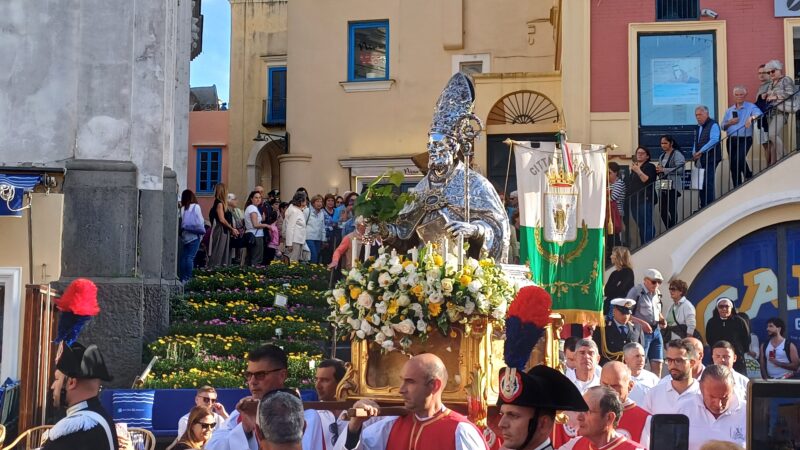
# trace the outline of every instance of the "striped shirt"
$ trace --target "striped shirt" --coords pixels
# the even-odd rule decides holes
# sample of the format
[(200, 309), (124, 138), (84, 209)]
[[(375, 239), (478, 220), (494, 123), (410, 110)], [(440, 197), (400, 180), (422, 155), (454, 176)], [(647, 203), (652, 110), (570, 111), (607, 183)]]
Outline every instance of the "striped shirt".
[(611, 200), (617, 202), (617, 207), (621, 216), (624, 215), (624, 203), (626, 192), (625, 182), (619, 178), (611, 186)]

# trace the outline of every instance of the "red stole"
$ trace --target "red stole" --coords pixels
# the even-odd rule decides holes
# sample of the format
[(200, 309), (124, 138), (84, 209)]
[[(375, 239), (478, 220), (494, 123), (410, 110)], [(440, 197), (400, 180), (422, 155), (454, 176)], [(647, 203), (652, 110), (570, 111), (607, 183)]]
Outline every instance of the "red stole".
[(393, 423), (387, 442), (386, 450), (455, 450), (455, 435), (458, 424), (466, 422), (473, 426), (465, 417), (448, 409), (444, 409), (427, 420), (420, 421), (413, 413), (399, 418)]
[(629, 405), (625, 406), (617, 428), (617, 432), (626, 436), (630, 439), (636, 442), (641, 442), (641, 435), (647, 419), (650, 415), (647, 411), (632, 402)]
[(632, 441), (624, 436), (620, 435), (619, 436), (604, 446), (600, 447), (597, 447), (584, 437), (582, 437), (574, 444), (573, 450), (636, 450), (642, 447), (636, 442)]

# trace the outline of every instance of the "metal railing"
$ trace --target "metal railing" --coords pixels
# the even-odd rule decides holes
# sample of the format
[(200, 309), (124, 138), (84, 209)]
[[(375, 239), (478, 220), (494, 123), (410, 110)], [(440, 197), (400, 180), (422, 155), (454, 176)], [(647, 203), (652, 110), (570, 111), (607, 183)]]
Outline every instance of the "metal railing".
[[(744, 186), (751, 180), (799, 150), (797, 143), (800, 126), (796, 105), (800, 106), (800, 90), (784, 100), (772, 106), (761, 116), (752, 121), (750, 137), (729, 135), (721, 139), (716, 150), (712, 149), (707, 156), (700, 159), (701, 168), (688, 155), (684, 166), (671, 175), (664, 176), (660, 174), (655, 180), (648, 180), (645, 187), (635, 192), (626, 192), (624, 218), (626, 226), (624, 231), (609, 237), (611, 245), (623, 245), (634, 251), (672, 229), (731, 192)], [(702, 183), (698, 183), (699, 168), (705, 169)], [(654, 165), (659, 161), (651, 161)], [(631, 173), (629, 177), (638, 175)]]

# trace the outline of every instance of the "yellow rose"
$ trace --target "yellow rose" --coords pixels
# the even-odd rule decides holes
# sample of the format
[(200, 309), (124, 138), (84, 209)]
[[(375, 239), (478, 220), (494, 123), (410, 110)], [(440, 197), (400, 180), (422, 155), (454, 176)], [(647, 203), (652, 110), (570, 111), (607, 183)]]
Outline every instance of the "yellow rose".
[(362, 289), (358, 287), (352, 287), (350, 290), (350, 297), (354, 300), (358, 298), (358, 296), (362, 293)]
[(418, 298), (422, 296), (423, 292), (423, 286), (420, 284), (418, 284), (412, 288), (411, 291), (411, 292), (415, 294)]
[(342, 296), (337, 299), (337, 302), (340, 307), (345, 305), (347, 302), (345, 297), (343, 296)]
[(392, 316), (396, 314), (398, 310), (399, 306), (396, 300), (391, 300), (387, 308), (387, 314), (391, 315)]
[(434, 255), (433, 260), (435, 265), (440, 266), (442, 266), (444, 263), (442, 256), (437, 254), (438, 255)]
[(464, 274), (460, 277), (459, 281), (462, 286), (465, 286), (469, 284), (472, 280), (472, 279), (469, 275), (465, 274)]
[(441, 304), (439, 303), (430, 303), (429, 302), (428, 307), (429, 312), (432, 317), (437, 317), (441, 312)]

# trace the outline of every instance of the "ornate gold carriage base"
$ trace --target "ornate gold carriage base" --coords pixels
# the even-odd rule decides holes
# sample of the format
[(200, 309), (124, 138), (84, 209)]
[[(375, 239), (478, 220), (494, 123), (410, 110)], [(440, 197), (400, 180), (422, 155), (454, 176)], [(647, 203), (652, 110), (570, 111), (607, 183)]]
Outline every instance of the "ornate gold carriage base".
[[(468, 333), (463, 327), (454, 327), (449, 336), (443, 336), (437, 332), (431, 333), (425, 343), (416, 337), (406, 354), (396, 351), (386, 353), (381, 351), (380, 345), (362, 340), (352, 342), (352, 363), (347, 364), (347, 372), (337, 388), (337, 399), (344, 400), (367, 398), (384, 403), (402, 403), (399, 393), (401, 370), (406, 360), (411, 356), (423, 353), (434, 353), (442, 359), (448, 371), (449, 379), (443, 394), (443, 403), (450, 405), (467, 405), (469, 393), (475, 391), (475, 386), (484, 386), (483, 396), (488, 405), (496, 404), (499, 391), (499, 370), (506, 366), (503, 359), (504, 329), (495, 322), (483, 320), (473, 322)], [(532, 352), (526, 369), (542, 363), (557, 369), (559, 365), (559, 336), (564, 320), (560, 314), (550, 314), (550, 324), (546, 326), (542, 337)]]

